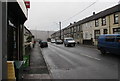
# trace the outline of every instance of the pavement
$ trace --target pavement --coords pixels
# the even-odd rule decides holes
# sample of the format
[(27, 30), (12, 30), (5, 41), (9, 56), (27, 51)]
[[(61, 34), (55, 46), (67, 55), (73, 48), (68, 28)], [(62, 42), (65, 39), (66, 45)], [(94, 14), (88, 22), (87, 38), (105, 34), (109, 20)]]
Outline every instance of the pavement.
[(49, 71), (46, 64), (44, 59), (42, 55), (41, 48), (40, 49), (39, 44), (36, 43), (35, 47), (32, 49), (30, 59), (30, 66), (31, 67), (27, 68), (28, 69), (24, 71), (24, 77), (23, 75), (24, 79), (33, 79), (31, 80), (35, 79), (33, 80), (46, 79), (51, 79), (51, 77), (49, 73)]

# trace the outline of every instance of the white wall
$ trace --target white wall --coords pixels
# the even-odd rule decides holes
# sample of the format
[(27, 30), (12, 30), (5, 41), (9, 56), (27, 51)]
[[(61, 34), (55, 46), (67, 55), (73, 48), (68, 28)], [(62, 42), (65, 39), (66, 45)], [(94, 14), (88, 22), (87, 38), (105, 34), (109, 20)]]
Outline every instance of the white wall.
[(93, 38), (93, 34), (94, 36), (93, 31), (94, 25), (94, 21), (90, 21), (90, 22), (85, 23), (82, 25), (83, 35), (83, 39), (89, 39)]

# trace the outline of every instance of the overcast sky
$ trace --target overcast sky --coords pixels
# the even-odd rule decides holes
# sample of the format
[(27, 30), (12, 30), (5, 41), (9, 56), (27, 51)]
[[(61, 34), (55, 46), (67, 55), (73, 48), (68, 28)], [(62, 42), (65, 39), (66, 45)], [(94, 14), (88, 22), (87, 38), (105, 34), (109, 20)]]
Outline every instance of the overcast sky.
[[(118, 4), (119, 0), (30, 0), (31, 4), (30, 2), (30, 9), (28, 11), (28, 19), (25, 24), (25, 26), (29, 29), (33, 30), (37, 30), (54, 31), (59, 30), (59, 24), (58, 24), (61, 20), (62, 24), (62, 28), (66, 27), (71, 23), (76, 22), (84, 18), (91, 16), (93, 13), (93, 12), (97, 13), (101, 11), (109, 8)], [(93, 6), (90, 6), (91, 5)], [(89, 6), (91, 7), (88, 7)]]

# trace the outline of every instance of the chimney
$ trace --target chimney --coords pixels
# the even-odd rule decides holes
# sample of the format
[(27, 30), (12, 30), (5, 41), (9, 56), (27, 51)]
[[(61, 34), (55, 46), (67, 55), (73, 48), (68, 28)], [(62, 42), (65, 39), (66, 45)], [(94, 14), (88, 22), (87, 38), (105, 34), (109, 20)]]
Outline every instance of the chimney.
[(69, 24), (72, 25), (72, 23)]
[(93, 12), (93, 15), (95, 15), (95, 12)]
[(74, 24), (76, 23), (75, 21)]

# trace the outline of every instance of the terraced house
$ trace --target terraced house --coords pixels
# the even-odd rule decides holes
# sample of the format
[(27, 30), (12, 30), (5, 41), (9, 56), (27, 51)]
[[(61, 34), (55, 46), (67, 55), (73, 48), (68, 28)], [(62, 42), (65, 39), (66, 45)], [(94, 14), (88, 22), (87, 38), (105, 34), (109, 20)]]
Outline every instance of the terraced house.
[[(66, 37), (73, 37), (76, 41), (77, 43), (86, 44), (93, 45), (97, 45), (97, 40), (99, 36), (99, 35), (104, 34), (120, 34), (120, 4), (119, 4), (115, 6), (105, 10), (98, 13), (93, 12), (93, 15), (77, 22), (75, 22), (72, 24), (71, 24), (65, 28), (61, 30), (62, 32), (62, 39), (64, 39)], [(58, 38), (59, 36), (57, 35), (61, 35), (58, 33), (61, 31), (58, 31), (54, 33), (51, 36), (52, 38), (57, 39), (56, 36), (56, 34)]]

